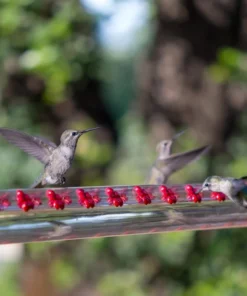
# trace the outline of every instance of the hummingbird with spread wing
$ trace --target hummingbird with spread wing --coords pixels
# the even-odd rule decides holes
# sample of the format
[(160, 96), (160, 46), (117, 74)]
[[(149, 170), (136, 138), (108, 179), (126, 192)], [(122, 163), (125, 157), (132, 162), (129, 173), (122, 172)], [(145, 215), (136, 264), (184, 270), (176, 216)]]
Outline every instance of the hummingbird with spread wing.
[(171, 154), (172, 147), (175, 140), (182, 135), (186, 131), (182, 131), (170, 139), (161, 141), (157, 146), (156, 150), (158, 154), (157, 158), (150, 171), (149, 176), (145, 184), (152, 184), (157, 185), (166, 183), (171, 174), (181, 169), (188, 164), (198, 159), (210, 149), (210, 146), (205, 146), (192, 150), (182, 153), (175, 154)]
[(5, 128), (0, 128), (0, 135), (4, 137), (8, 142), (18, 147), (25, 152), (30, 155), (34, 157), (41, 162), (44, 166), (44, 171), (40, 177), (35, 181), (31, 188), (35, 188), (46, 185), (51, 184), (65, 184), (66, 180), (64, 176), (71, 166), (74, 156), (78, 140), (82, 135), (88, 132), (98, 129), (100, 127), (92, 128), (80, 131), (74, 130), (65, 130), (62, 134), (60, 139), (60, 143), (58, 146), (54, 143), (42, 137), (38, 136), (32, 136), (22, 132), (16, 130)]
[(242, 207), (247, 208), (247, 176), (238, 179), (230, 177), (210, 176), (204, 181), (202, 186), (198, 193), (204, 191), (208, 191), (221, 192), (225, 194), (230, 200)]

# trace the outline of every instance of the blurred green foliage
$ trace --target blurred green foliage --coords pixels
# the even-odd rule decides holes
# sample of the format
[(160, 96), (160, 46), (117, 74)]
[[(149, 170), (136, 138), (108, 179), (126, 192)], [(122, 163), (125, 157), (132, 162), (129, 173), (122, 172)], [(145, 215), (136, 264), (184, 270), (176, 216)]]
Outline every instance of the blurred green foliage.
[(243, 83), (247, 83), (247, 57), (246, 53), (240, 51), (234, 48), (228, 47), (230, 48), (226, 47), (219, 50), (217, 56), (216, 63), (215, 63), (209, 67), (209, 72), (213, 79), (219, 83), (223, 83), (229, 81), (235, 81)]
[[(73, 0), (68, 2), (64, 1), (48, 1), (41, 3), (32, 0), (28, 1), (2, 1), (0, 15), (1, 19), (0, 24), (1, 49), (0, 56), (1, 64), (8, 68), (8, 64), (13, 60), (17, 59), (17, 66), (20, 70), (39, 75), (45, 81), (46, 87), (43, 97), (46, 103), (56, 103), (64, 99), (66, 94), (66, 87), (68, 83), (78, 79), (83, 79), (84, 75), (84, 68), (90, 66), (96, 57), (94, 41), (90, 35), (92, 22), (89, 16), (82, 11), (78, 2)], [(91, 69), (90, 76), (98, 75)]]
[(16, 264), (14, 263), (8, 263), (4, 264), (1, 264), (1, 268), (0, 271), (1, 275), (0, 286), (2, 293), (7, 296), (14, 296), (19, 295), (20, 292), (20, 288), (18, 284), (18, 275), (19, 271), (16, 267)]

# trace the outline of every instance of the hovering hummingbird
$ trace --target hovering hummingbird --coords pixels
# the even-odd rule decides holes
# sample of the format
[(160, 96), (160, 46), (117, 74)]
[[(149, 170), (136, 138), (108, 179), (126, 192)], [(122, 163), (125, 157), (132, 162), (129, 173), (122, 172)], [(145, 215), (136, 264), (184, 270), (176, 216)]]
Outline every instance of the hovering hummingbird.
[(210, 146), (205, 146), (192, 150), (183, 153), (175, 154), (171, 154), (172, 145), (177, 138), (182, 135), (186, 131), (182, 131), (174, 136), (172, 139), (166, 140), (161, 141), (157, 146), (156, 151), (157, 149), (158, 156), (156, 160), (151, 169), (148, 179), (146, 183), (149, 184), (155, 184), (157, 185), (166, 183), (171, 174), (181, 169), (185, 166), (191, 162), (196, 160), (205, 153), (209, 150)]
[(231, 200), (242, 207), (247, 208), (247, 200), (244, 198), (247, 198), (247, 176), (238, 179), (229, 177), (211, 176), (204, 181), (204, 182), (201, 189), (200, 188), (199, 192), (206, 191), (211, 190), (209, 191), (221, 192), (223, 193)]
[(79, 137), (84, 134), (99, 128), (98, 126), (94, 128), (88, 129), (80, 131), (74, 130), (67, 130), (63, 132), (60, 139), (60, 143), (58, 146), (54, 143), (42, 137), (28, 135), (28, 134), (16, 130), (5, 128), (0, 128), (0, 134), (10, 143), (15, 145), (44, 164), (44, 171), (40, 177), (35, 181), (31, 188), (35, 188), (41, 185), (52, 184), (63, 184), (67, 181), (64, 176), (71, 166), (77, 144)]

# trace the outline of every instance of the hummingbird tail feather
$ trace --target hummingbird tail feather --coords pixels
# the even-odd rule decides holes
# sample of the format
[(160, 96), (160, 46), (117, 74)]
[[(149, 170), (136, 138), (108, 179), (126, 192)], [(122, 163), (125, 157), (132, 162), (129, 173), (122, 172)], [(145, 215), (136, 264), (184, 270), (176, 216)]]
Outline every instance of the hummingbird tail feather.
[(30, 187), (31, 188), (42, 188), (42, 178), (43, 174), (41, 175), (40, 175)]
[(247, 208), (247, 201), (245, 200), (243, 200), (242, 206), (245, 208)]
[(43, 187), (41, 181), (33, 184), (32, 185), (31, 189), (32, 188), (42, 188)]

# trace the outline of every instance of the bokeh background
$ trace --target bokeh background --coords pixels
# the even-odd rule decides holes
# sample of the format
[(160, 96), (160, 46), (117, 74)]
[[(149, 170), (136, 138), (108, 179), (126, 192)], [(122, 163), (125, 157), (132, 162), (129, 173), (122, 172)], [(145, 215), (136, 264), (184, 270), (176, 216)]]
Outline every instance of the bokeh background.
[[(0, 0), (0, 125), (47, 137), (58, 142), (61, 132), (67, 128), (83, 129), (100, 125), (102, 130), (85, 135), (79, 142), (73, 167), (68, 174), (68, 185), (79, 185), (132, 184), (143, 183), (155, 158), (155, 148), (158, 141), (165, 139), (186, 128), (187, 132), (177, 141), (175, 151), (187, 150), (203, 144), (212, 144), (213, 148), (209, 154), (172, 176), (169, 181), (175, 183), (200, 182), (210, 174), (240, 177), (247, 174), (246, 134), (247, 126), (247, 0), (206, 0), (69, 0)], [(147, 235), (62, 242), (2, 246), (0, 250), (0, 293), (5, 296), (74, 295), (106, 296), (187, 295), (247, 295), (247, 233), (245, 229)], [(0, 139), (0, 188), (28, 187), (42, 171), (42, 167), (38, 162)]]

